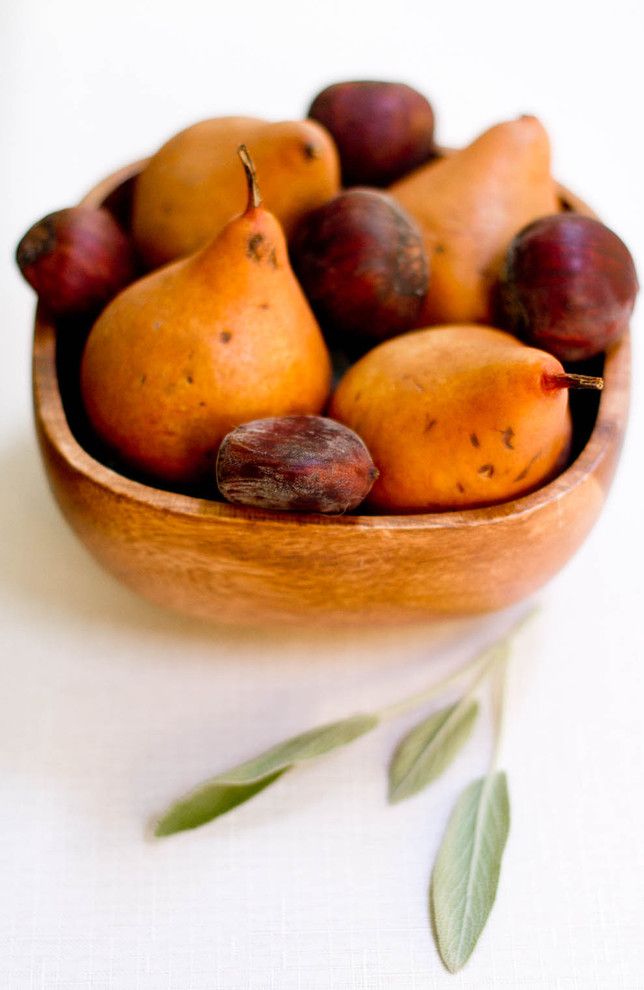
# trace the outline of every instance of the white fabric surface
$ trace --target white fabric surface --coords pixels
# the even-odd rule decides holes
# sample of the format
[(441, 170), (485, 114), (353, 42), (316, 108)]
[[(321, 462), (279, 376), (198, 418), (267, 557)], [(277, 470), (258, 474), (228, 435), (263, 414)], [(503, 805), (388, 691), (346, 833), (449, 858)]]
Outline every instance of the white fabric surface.
[(543, 614), (523, 636), (513, 664), (502, 762), (509, 774), (513, 820), (496, 907), (475, 956), (459, 977), (442, 969), (428, 929), (426, 895), (429, 872), (450, 808), (461, 789), (487, 766), (491, 732), (484, 718), (471, 745), (433, 788), (395, 808), (386, 806), (385, 773), (391, 750), (412, 715), (299, 772), (210, 827), (155, 844), (143, 836), (146, 819), (185, 789), (287, 735), (325, 720), (388, 703), (436, 678), (509, 623), (510, 614), (404, 630), (329, 633), (223, 630), (172, 617), (135, 598), (96, 566), (63, 523), (46, 488), (33, 437), (28, 389), (32, 295), (14, 271), (9, 256), (22, 231), (40, 215), (70, 202), (112, 168), (147, 152), (178, 127), (207, 115), (244, 111), (275, 118), (297, 116), (322, 83), (348, 77), (403, 77), (426, 91), (437, 105), (441, 141), (461, 144), (492, 121), (530, 110), (542, 116), (552, 135), (557, 175), (590, 201), (629, 244), (644, 269), (641, 5), (619, 0), (601, 9), (581, 3), (524, 5), (496, 0), (482, 5), (249, 3), (219, 10), (215, 3), (115, 0), (108, 9), (74, 0), (23, 0), (2, 6), (0, 39), (3, 139), (3, 382), (0, 391), (0, 474), (2, 654), (0, 664), (0, 987), (4, 990), (409, 990), (450, 987), (633, 990), (644, 987), (644, 735), (642, 724), (644, 637), (642, 632), (643, 462), (642, 348), (636, 338), (634, 407), (623, 459), (606, 512), (579, 554), (541, 595)]

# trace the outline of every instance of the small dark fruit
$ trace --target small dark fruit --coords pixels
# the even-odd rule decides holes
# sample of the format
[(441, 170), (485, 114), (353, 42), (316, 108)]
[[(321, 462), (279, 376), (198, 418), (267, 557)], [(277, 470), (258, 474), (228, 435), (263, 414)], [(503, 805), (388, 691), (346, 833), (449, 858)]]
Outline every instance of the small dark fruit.
[(434, 115), (432, 107), (421, 93), (402, 83), (374, 81), (340, 82), (327, 87), (316, 96), (307, 115), (325, 126), (333, 137), (338, 148), (344, 186), (363, 185), (387, 186), (426, 161), (435, 153), (434, 136)]
[(603, 351), (626, 332), (638, 289), (637, 275), (631, 254), (619, 237), (601, 222), (575, 213), (563, 213), (538, 219), (519, 232), (511, 242), (501, 273), (499, 285), (500, 320), (502, 325), (529, 343), (553, 354), (562, 361), (577, 361), (589, 358)]
[(134, 252), (128, 237), (106, 209), (79, 206), (60, 210), (46, 216), (30, 228), (19, 243), (16, 252), (16, 260), (23, 276), (34, 289), (43, 305), (55, 315), (72, 315), (95, 314), (114, 296), (135, 278), (136, 272)]
[(428, 288), (429, 270), (421, 233), (415, 222), (389, 195), (375, 190), (355, 188), (344, 192), (308, 215), (297, 229), (291, 244), (291, 259), (294, 269), (311, 304), (324, 327), (338, 334), (382, 340), (415, 327)]
[(318, 416), (286, 416), (255, 420), (233, 429), (221, 442), (216, 465), (217, 484), (224, 498), (234, 503), (268, 509), (320, 513), (343, 513), (358, 506), (369, 492), (378, 474), (365, 444), (352, 430), (333, 420)]

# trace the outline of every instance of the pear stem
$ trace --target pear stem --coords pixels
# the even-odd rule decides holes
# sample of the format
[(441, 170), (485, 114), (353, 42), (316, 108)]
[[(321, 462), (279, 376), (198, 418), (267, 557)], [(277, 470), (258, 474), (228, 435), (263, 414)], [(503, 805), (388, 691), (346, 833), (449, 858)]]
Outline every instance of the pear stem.
[(262, 197), (259, 188), (254, 164), (246, 146), (243, 144), (238, 147), (238, 154), (244, 167), (248, 190), (248, 196), (247, 211), (259, 207), (262, 201)]
[(604, 386), (604, 380), (600, 377), (580, 374), (564, 373), (552, 374), (544, 373), (542, 377), (542, 382), (544, 389), (548, 390), (569, 389), (589, 389), (602, 390)]

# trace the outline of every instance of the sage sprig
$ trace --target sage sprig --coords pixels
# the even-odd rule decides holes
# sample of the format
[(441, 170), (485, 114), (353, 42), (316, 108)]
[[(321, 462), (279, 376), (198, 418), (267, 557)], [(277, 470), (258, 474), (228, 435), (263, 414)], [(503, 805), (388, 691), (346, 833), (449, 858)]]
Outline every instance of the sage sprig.
[(469, 785), (458, 800), (450, 819), (433, 870), (430, 891), (430, 905), (438, 949), (447, 968), (454, 973), (463, 967), (471, 955), (483, 930), (496, 897), (502, 856), (509, 832), (510, 810), (506, 776), (504, 772), (496, 772)]
[(460, 702), (435, 712), (413, 729), (399, 744), (392, 761), (389, 774), (389, 799), (391, 803), (396, 803), (417, 793), (438, 777), (450, 764), (470, 736), (480, 708), (476, 701), (469, 701), (464, 705)]
[(351, 716), (340, 721), (320, 726), (282, 742), (253, 758), (212, 778), (172, 804), (153, 824), (152, 833), (158, 838), (204, 825), (255, 796), (297, 765), (314, 759), (351, 742), (373, 729), (382, 722), (421, 705), (450, 686), (472, 668), (478, 669), (489, 662), (490, 651), (486, 650), (463, 668), (422, 692), (408, 697), (378, 712)]
[(198, 827), (216, 818), (248, 800), (274, 782), (296, 765), (313, 759), (351, 742), (375, 728), (379, 723), (378, 715), (356, 715), (346, 719), (318, 727), (280, 743), (256, 757), (213, 778), (173, 804), (157, 821), (153, 833), (159, 837)]
[(471, 734), (479, 709), (473, 695), (481, 682), (491, 669), (505, 662), (509, 654), (509, 643), (504, 640), (483, 653), (479, 658), (479, 669), (468, 690), (458, 702), (433, 714), (413, 729), (400, 743), (394, 755), (389, 771), (389, 801), (395, 803), (417, 793), (438, 777), (451, 763)]
[(360, 738), (382, 723), (427, 703), (470, 674), (470, 685), (458, 701), (430, 714), (401, 740), (396, 749), (389, 769), (389, 797), (392, 804), (417, 793), (440, 775), (453, 760), (471, 734), (479, 709), (474, 695), (486, 676), (496, 673), (495, 711), (496, 724), (494, 752), (489, 773), (464, 789), (450, 817), (430, 881), (430, 908), (437, 946), (443, 962), (451, 972), (457, 972), (469, 959), (485, 926), (496, 896), (502, 857), (509, 831), (510, 813), (506, 774), (497, 770), (504, 706), (504, 682), (511, 640), (534, 612), (530, 612), (504, 637), (440, 683), (372, 713), (361, 714), (323, 725), (283, 741), (260, 755), (214, 777), (174, 803), (155, 823), (154, 834), (161, 837), (201, 826), (244, 803), (296, 767)]
[(505, 705), (505, 692), (509, 645), (507, 641), (501, 647), (497, 662), (493, 664), (494, 688), (493, 692), (495, 736), (490, 768), (487, 776), (472, 783), (461, 795), (451, 815), (432, 874), (430, 886), (430, 909), (437, 946), (443, 962), (451, 972), (458, 972), (469, 959), (487, 922), (496, 897), (502, 857), (508, 836), (510, 823), (510, 806), (506, 775), (495, 770), (500, 751)]

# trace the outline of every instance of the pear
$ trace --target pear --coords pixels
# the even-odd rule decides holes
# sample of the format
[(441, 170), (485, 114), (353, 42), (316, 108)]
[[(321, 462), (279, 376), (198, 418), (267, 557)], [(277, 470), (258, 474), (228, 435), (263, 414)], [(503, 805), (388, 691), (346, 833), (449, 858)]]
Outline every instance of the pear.
[(569, 453), (572, 433), (567, 393), (569, 388), (602, 388), (602, 379), (566, 373), (555, 356), (525, 345), (511, 335), (490, 327), (463, 325), (418, 330), (387, 340), (363, 356), (342, 378), (331, 401), (328, 414), (356, 432), (367, 445), (379, 474), (368, 498), (380, 512), (437, 511), (478, 507), (514, 499), (542, 485), (564, 467)]
[(86, 412), (96, 433), (122, 461), (140, 473), (168, 482), (192, 483), (214, 473), (215, 458), (222, 437), (240, 423), (266, 416), (319, 413), (326, 401), (330, 385), (330, 360), (319, 327), (290, 267), (283, 232), (276, 218), (262, 206), (252, 163), (245, 148), (239, 148), (248, 183), (248, 202), (244, 213), (230, 221), (213, 241), (194, 255), (165, 266), (129, 286), (110, 303), (92, 327), (81, 361), (81, 390)]
[(333, 140), (321, 125), (311, 120), (274, 123), (250, 117), (223, 117), (199, 122), (175, 135), (153, 155), (138, 178), (134, 193), (132, 226), (134, 239), (143, 258), (150, 268), (189, 254), (202, 247), (233, 217), (243, 210), (245, 198), (244, 181), (235, 160), (235, 152), (241, 143), (251, 147), (267, 208), (280, 220), (288, 238), (300, 218), (324, 203), (338, 192), (340, 179), (339, 159)]
[(550, 170), (549, 137), (540, 122), (533, 116), (523, 116), (490, 128), (469, 145), (437, 162), (426, 164), (392, 186), (389, 191), (416, 220), (421, 228), (432, 273), (430, 286), (417, 326), (445, 323), (489, 322), (493, 320), (493, 289), (509, 242), (522, 227), (541, 216), (556, 213), (560, 208)]

